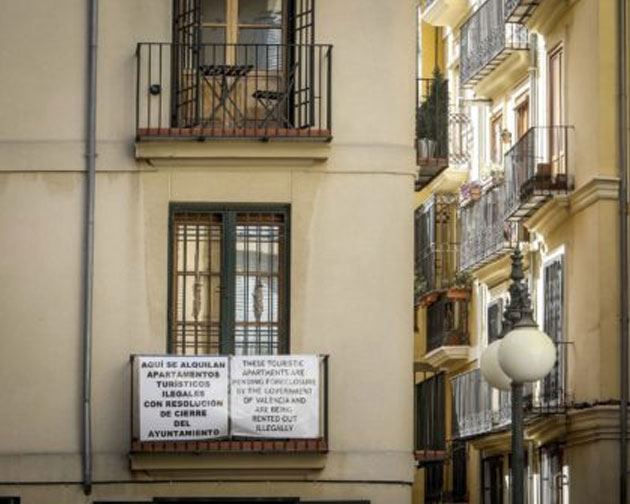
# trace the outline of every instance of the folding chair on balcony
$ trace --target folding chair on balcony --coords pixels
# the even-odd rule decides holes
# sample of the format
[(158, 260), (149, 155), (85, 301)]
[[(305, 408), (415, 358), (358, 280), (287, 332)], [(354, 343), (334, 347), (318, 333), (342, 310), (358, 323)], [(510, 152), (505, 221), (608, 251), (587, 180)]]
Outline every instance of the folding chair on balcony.
[(252, 93), (252, 97), (261, 105), (264, 110), (264, 115), (260, 121), (266, 127), (270, 121), (274, 127), (282, 127), (289, 128), (293, 127), (289, 111), (290, 107), (290, 101), (295, 89), (295, 75), (297, 66), (297, 62), (287, 73), (286, 82), (282, 89), (273, 90), (265, 89), (257, 89)]

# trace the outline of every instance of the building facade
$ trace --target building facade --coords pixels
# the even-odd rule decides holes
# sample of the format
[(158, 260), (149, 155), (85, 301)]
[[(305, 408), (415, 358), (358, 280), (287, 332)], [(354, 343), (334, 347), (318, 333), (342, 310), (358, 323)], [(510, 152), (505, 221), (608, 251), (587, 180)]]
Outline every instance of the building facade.
[[(0, 111), (0, 216), (5, 246), (0, 263), (2, 286), (0, 481), (0, 502), (14, 504), (117, 502), (410, 502), (413, 482), (412, 419), (412, 217), (414, 169), (414, 125), (415, 6), (412, 1), (346, 0), (108, 0), (97, 4), (98, 51), (89, 51), (89, 1), (7, 0), (0, 22)], [(293, 436), (273, 419), (257, 419), (258, 433), (240, 429), (236, 403), (238, 366), (296, 366), (314, 361), (311, 418), (296, 410), (293, 421), (311, 426)], [(88, 259), (86, 147), (89, 75), (88, 54), (96, 55), (96, 158), (93, 262)], [(208, 409), (190, 406), (208, 387), (224, 424), (204, 424)], [(170, 365), (188, 369), (196, 383), (176, 382)], [(182, 399), (171, 411), (155, 406), (170, 397)], [(209, 382), (229, 365), (231, 382)], [(274, 391), (280, 403), (297, 391), (288, 387)], [(88, 291), (93, 294), (90, 316), (84, 302)], [(158, 387), (158, 400), (149, 400), (151, 387)], [(158, 419), (144, 431), (149, 412)], [(162, 390), (154, 377), (171, 380)], [(260, 414), (277, 413), (262, 406)]]
[(526, 502), (539, 504), (619, 502), (620, 398), (619, 322), (620, 312), (619, 212), (617, 74), (618, 49), (615, 1), (426, 0), (419, 5), (420, 46), (416, 133), (418, 173), (415, 209), (416, 391), (416, 453), (415, 502), (463, 502), (493, 504), (510, 502), (510, 393), (493, 389), (482, 379), (478, 361), (485, 347), (501, 335), (503, 312), (508, 296), (511, 251), (518, 246), (525, 256), (526, 276), (538, 324), (557, 346), (557, 364), (546, 379), (528, 386), (525, 393)]

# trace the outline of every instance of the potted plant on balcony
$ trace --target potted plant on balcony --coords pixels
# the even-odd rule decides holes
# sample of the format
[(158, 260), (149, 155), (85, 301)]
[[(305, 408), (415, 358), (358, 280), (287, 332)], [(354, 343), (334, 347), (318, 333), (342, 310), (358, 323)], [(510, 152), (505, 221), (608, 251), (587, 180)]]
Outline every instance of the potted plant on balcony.
[(452, 287), (448, 290), (447, 295), (448, 298), (454, 300), (460, 299), (458, 300), (468, 299), (470, 296), (470, 292), (474, 278), (470, 272), (466, 270), (460, 270), (455, 275)]
[(440, 70), (436, 67), (433, 73), (433, 79), (430, 85), (428, 96), (418, 109), (416, 119), (416, 126), (417, 150), (419, 159), (427, 159), (445, 156), (444, 148), (448, 137), (448, 91), (446, 86), (446, 82)]
[(495, 187), (501, 185), (504, 181), (504, 168), (502, 165), (495, 163), (489, 163), (481, 172), (481, 177), (489, 182), (491, 187)]

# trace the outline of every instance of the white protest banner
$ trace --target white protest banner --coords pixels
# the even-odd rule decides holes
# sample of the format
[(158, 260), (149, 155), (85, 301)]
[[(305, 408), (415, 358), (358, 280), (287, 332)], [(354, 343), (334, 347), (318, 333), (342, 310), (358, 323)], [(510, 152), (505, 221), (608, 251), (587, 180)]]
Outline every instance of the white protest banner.
[(230, 399), (231, 421), (231, 435), (236, 436), (275, 438), (320, 438), (319, 406), (320, 358), (316, 356), (287, 355), (285, 356), (234, 356), (231, 361), (231, 394)]
[(228, 436), (228, 357), (181, 357), (163, 356), (155, 357), (143, 356), (138, 358), (140, 441), (164, 441), (197, 440)]

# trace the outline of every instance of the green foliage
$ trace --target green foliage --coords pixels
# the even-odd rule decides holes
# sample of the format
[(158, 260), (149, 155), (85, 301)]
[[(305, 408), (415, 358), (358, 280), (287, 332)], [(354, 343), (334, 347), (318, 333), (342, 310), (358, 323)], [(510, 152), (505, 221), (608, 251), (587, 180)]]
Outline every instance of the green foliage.
[(439, 154), (445, 155), (448, 138), (448, 84), (441, 71), (436, 67), (433, 73), (433, 78), (430, 84), (428, 94), (426, 98), (421, 104), (418, 110), (416, 121), (416, 133), (418, 139), (430, 139), (436, 141)]

